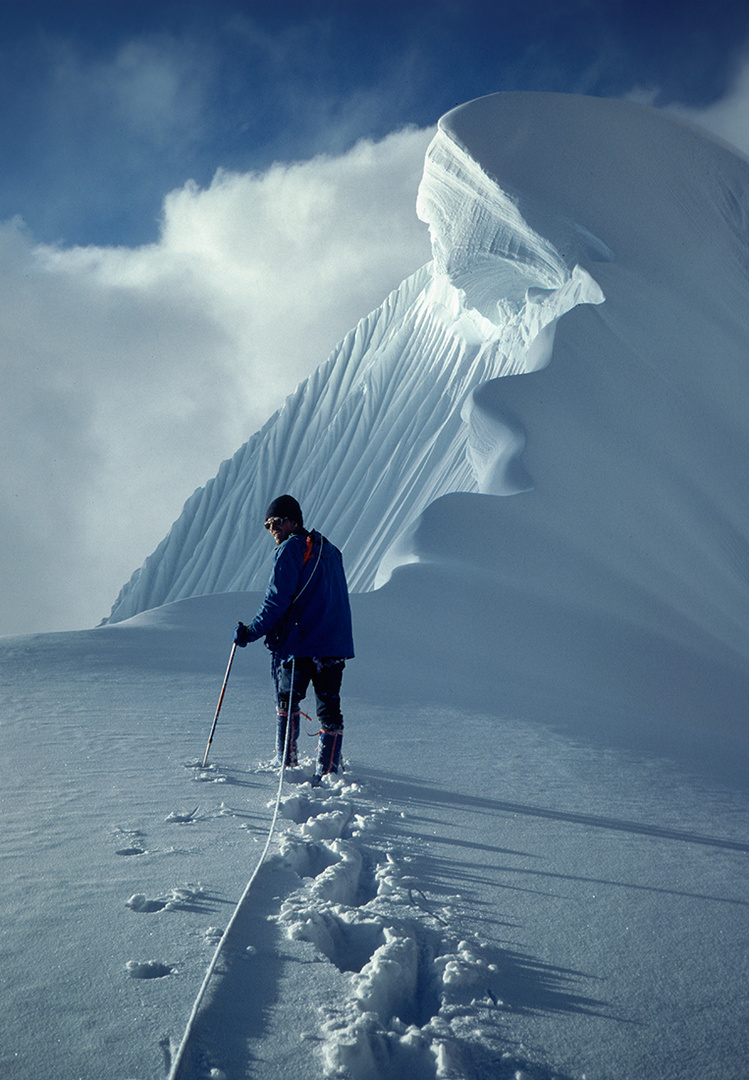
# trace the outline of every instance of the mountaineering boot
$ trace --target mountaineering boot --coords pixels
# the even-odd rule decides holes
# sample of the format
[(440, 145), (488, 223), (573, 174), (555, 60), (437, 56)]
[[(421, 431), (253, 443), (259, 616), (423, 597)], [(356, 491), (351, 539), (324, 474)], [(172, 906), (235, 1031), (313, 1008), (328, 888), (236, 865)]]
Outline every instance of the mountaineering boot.
[(343, 729), (328, 731), (323, 729), (320, 733), (318, 747), (318, 756), (315, 780), (318, 784), (322, 776), (339, 772)]
[[(300, 717), (298, 712), (291, 715), (291, 727), (285, 763), (287, 767), (294, 767), (298, 765), (298, 753), (297, 746), (300, 722)], [(277, 739), (277, 757), (279, 764), (283, 759), (284, 750), (286, 743), (287, 713), (278, 712)]]

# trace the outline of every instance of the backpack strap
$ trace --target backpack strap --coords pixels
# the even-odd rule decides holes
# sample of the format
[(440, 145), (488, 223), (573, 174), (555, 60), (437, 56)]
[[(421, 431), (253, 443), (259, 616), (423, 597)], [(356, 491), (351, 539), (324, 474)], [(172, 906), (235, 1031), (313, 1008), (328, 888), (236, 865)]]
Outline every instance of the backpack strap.
[[(325, 541), (324, 537), (320, 534), (320, 544), (315, 561), (309, 576), (304, 584), (295, 595), (292, 601), (292, 607), (305, 591), (313, 578), (320, 563), (323, 548)], [(312, 535), (308, 533), (305, 552), (303, 556), (303, 569), (307, 562), (312, 558), (314, 541)]]

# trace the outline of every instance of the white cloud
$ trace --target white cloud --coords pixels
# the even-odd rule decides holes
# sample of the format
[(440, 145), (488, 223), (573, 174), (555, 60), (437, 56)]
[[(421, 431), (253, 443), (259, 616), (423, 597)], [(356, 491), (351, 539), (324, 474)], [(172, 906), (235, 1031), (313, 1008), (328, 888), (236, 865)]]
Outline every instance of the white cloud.
[(120, 587), (165, 534), (192, 490), (215, 474), (222, 459), (232, 454), (327, 356), (338, 340), (407, 276), (430, 258), (427, 229), (415, 215), (415, 197), (430, 132), (405, 130), (377, 143), (362, 142), (341, 157), (324, 157), (255, 174), (219, 173), (207, 191), (188, 186), (167, 196), (160, 242), (139, 248), (55, 248), (36, 244), (17, 222), (0, 226), (0, 446), (3, 458), (0, 492), (1, 554), (0, 634), (93, 625), (106, 615)]

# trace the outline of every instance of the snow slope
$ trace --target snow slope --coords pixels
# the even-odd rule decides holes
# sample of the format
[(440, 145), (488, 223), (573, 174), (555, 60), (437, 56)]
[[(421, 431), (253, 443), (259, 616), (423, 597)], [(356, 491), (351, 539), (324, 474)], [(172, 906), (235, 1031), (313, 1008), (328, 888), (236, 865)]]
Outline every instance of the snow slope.
[[(708, 778), (696, 757), (678, 767), (655, 755), (592, 743), (500, 709), (459, 708), (437, 683), (439, 665), (426, 638), (412, 640), (410, 686), (383, 679), (379, 649), (398, 603), (382, 607), (389, 588), (353, 598), (361, 655), (346, 672), (346, 775), (322, 791), (309, 788), (310, 760), (284, 784), (280, 832), (236, 922), (186, 1048), (180, 1080), (331, 1078), (351, 1080), (528, 1080), (644, 1080), (741, 1080), (747, 1058), (747, 884), (746, 789)], [(253, 609), (259, 595), (235, 594), (181, 601), (108, 628), (0, 641), (0, 735), (3, 755), (0, 1064), (3, 1080), (156, 1079), (179, 1041), (209, 961), (264, 845), (279, 780), (270, 764), (274, 723), (265, 652), (260, 646), (240, 652), (232, 671), (206, 770), (200, 768), (237, 613)], [(462, 665), (470, 650), (455, 644)]]

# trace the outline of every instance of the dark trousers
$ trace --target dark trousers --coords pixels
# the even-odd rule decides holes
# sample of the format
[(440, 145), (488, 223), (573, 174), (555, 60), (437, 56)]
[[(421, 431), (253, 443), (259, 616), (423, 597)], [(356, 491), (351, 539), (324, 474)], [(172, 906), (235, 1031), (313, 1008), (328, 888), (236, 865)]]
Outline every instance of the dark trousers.
[[(275, 674), (277, 701), (279, 713), (298, 712), (300, 702), (305, 696), (311, 681), (316, 699), (316, 716), (322, 730), (328, 732), (340, 732), (344, 729), (340, 703), (340, 695), (343, 671), (345, 663), (341, 661), (333, 663), (317, 660), (307, 657), (285, 660), (277, 666)], [(288, 701), (291, 696), (291, 709)]]

